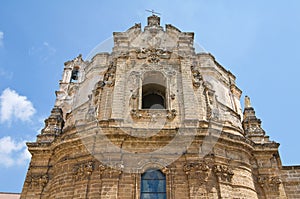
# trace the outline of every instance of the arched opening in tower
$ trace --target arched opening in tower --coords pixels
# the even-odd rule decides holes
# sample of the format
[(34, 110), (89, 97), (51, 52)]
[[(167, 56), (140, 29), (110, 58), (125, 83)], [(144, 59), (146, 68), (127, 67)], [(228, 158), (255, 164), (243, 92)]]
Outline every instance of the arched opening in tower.
[(166, 109), (165, 94), (166, 96), (166, 89), (164, 86), (157, 84), (147, 84), (142, 86), (142, 109)]

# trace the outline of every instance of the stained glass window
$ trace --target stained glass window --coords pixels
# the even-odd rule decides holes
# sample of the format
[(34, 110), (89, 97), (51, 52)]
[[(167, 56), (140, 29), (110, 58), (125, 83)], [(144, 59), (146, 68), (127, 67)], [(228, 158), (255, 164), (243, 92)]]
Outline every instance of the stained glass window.
[(164, 174), (161, 171), (157, 170), (151, 169), (142, 174), (141, 187), (141, 199), (166, 199), (166, 178)]

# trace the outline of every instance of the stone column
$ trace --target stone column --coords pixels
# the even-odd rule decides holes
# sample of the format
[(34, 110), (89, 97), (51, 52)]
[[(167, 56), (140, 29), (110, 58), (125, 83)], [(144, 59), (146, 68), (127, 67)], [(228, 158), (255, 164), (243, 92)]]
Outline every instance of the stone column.
[(181, 68), (182, 74), (181, 72), (182, 78), (181, 76), (182, 86), (183, 101), (184, 119), (187, 120), (197, 120), (199, 115), (199, 110), (196, 108), (195, 110), (195, 104), (197, 100), (196, 99), (195, 94), (193, 89), (193, 85), (191, 77), (191, 72), (190, 68), (191, 66), (190, 61), (186, 60), (183, 59), (181, 62)]
[(127, 77), (125, 73), (126, 60), (122, 58), (119, 58), (116, 64), (117, 64), (117, 67), (115, 76), (115, 83), (113, 92), (112, 103), (112, 111), (111, 118), (113, 119), (117, 119), (119, 120), (124, 119), (124, 109), (125, 103), (129, 103), (124, 101), (125, 96), (124, 95), (125, 92), (126, 78)]

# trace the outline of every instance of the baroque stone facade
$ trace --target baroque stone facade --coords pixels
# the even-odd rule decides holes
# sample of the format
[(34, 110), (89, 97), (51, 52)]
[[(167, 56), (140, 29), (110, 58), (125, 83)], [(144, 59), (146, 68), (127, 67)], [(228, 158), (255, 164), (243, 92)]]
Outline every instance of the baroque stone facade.
[(235, 76), (219, 64), (210, 53), (196, 53), (194, 47), (194, 33), (182, 32), (172, 25), (160, 26), (160, 17), (153, 15), (148, 18), (148, 25), (142, 30), (141, 24), (137, 24), (126, 31), (114, 33), (114, 45), (112, 53), (98, 53), (89, 61), (83, 60), (81, 56), (65, 63), (63, 74), (59, 89), (56, 93), (56, 101), (49, 118), (45, 120), (45, 127), (37, 137), (36, 142), (26, 143), (32, 157), (21, 195), (21, 199), (48, 198), (97, 198), (118, 199), (161, 198), (175, 199), (218, 198), (251, 198), (255, 199), (300, 198), (300, 168), (296, 166), (282, 166), (278, 150), (279, 144), (270, 140), (261, 126), (261, 122), (256, 116), (249, 97), (245, 97), (245, 107), (243, 111), (240, 104), (241, 90), (235, 85)]

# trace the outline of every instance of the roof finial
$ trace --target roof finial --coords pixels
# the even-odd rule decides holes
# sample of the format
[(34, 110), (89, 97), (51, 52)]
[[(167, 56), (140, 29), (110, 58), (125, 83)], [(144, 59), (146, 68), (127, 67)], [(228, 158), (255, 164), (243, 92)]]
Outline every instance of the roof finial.
[(153, 9), (151, 10), (146, 9), (145, 11), (153, 13), (151, 14), (154, 15), (162, 15), (159, 13), (154, 11)]
[(245, 108), (251, 108), (252, 107), (251, 104), (250, 97), (246, 96), (245, 95), (245, 99), (244, 104)]

